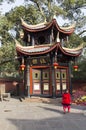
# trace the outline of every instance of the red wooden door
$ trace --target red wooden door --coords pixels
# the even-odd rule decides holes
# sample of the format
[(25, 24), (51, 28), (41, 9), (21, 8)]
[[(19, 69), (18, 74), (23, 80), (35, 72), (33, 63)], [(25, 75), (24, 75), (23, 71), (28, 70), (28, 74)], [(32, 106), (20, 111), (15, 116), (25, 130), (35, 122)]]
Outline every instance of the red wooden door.
[(32, 69), (32, 85), (33, 89), (32, 87), (33, 93), (34, 94), (41, 94), (41, 86), (40, 82), (41, 78), (41, 70), (39, 69)]
[(32, 89), (33, 93), (32, 91), (33, 94), (42, 95), (50, 95), (50, 69), (48, 68), (40, 68), (42, 69), (38, 68), (37, 69), (35, 68), (33, 69), (32, 70), (32, 86), (33, 88)]
[(42, 69), (42, 80), (41, 78), (42, 84), (42, 94), (44, 94), (45, 96), (45, 94), (49, 95), (50, 93), (50, 73), (49, 69)]
[(57, 94), (62, 94), (66, 88), (67, 89), (69, 86), (69, 80), (68, 76), (69, 78), (68, 73), (68, 69), (66, 68), (58, 68), (58, 70), (57, 68), (55, 72), (56, 82), (56, 94), (59, 95)]

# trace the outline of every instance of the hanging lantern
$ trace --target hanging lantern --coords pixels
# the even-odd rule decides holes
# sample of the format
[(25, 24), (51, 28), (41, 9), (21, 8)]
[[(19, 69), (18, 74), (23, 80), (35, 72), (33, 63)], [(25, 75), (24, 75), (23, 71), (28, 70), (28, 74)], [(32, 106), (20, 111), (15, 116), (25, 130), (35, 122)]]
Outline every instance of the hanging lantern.
[(24, 60), (24, 57), (22, 57), (22, 65), (21, 63), (20, 67), (23, 72), (25, 68)]
[(57, 68), (58, 64), (57, 62), (54, 62), (53, 65), (55, 69)]
[(25, 65), (23, 64), (21, 65), (20, 66), (22, 71), (24, 71), (25, 67)]
[(73, 67), (75, 71), (78, 71), (78, 67), (79, 66), (75, 65)]

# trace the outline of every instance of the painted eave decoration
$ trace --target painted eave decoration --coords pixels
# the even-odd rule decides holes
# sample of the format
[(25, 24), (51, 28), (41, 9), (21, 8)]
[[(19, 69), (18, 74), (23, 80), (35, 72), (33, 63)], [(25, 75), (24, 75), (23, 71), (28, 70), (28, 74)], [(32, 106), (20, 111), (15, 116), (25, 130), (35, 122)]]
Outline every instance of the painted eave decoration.
[(21, 17), (21, 24), (23, 28), (24, 29), (30, 32), (37, 32), (42, 31), (48, 29), (53, 26), (56, 27), (59, 32), (66, 34), (72, 34), (74, 31), (75, 27), (75, 23), (67, 27), (60, 27), (57, 22), (56, 19), (52, 19), (52, 21), (50, 22), (44, 22), (39, 24), (33, 25), (31, 25), (27, 24)]
[(63, 47), (62, 47), (60, 43), (50, 44), (34, 46), (24, 46), (20, 45), (18, 41), (14, 40), (16, 41), (16, 49), (17, 53), (25, 55), (30, 55), (28, 56), (33, 55), (37, 55), (46, 54), (54, 50), (55, 49), (57, 49), (57, 53), (59, 48), (59, 51), (60, 49), (62, 53), (66, 55), (73, 56), (79, 56), (81, 54), (83, 47), (83, 45), (80, 45), (79, 47), (71, 49)]

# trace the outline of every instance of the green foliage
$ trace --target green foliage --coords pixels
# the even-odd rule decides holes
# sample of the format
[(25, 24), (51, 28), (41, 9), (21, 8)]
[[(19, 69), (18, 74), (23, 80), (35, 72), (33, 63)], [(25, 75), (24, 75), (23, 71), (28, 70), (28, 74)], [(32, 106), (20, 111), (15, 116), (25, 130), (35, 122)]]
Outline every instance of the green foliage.
[(2, 38), (1, 41), (2, 39), (2, 44), (6, 44), (10, 41), (12, 41), (12, 38), (8, 32), (9, 30), (12, 26), (11, 22), (10, 21), (8, 22), (7, 18), (3, 16), (1, 16), (0, 19), (0, 37)]
[(73, 70), (74, 79), (77, 80), (77, 79), (80, 80), (85, 81), (86, 79), (86, 47), (84, 47), (83, 50), (82, 54), (79, 58), (78, 56), (77, 65), (79, 66), (78, 71), (75, 71)]
[(86, 58), (82, 60), (78, 63), (79, 67), (78, 71), (73, 71), (74, 79), (78, 80), (76, 79), (81, 80), (86, 80)]
[(35, 6), (35, 9), (33, 5), (28, 5), (25, 11), (25, 13), (24, 17), (21, 18), (23, 18), (28, 22), (26, 23), (32, 24), (36, 24), (42, 21), (43, 21), (43, 19), (40, 13)]
[(82, 38), (80, 37), (78, 37), (80, 36), (74, 33), (69, 37), (69, 42), (65, 42), (65, 47), (74, 48), (75, 48), (80, 45), (84, 42)]
[(63, 8), (67, 13), (66, 18), (67, 16), (69, 20), (73, 20), (77, 22), (77, 23), (76, 25), (78, 30), (80, 28), (81, 30), (81, 27), (86, 25), (86, 16), (83, 16), (85, 15), (81, 12), (81, 8), (82, 9), (86, 7), (86, 0), (63, 0), (63, 2), (61, 2), (62, 9)]
[(83, 39), (84, 42), (86, 42), (86, 36), (84, 36)]
[(12, 45), (12, 43), (8, 43), (10, 44), (4, 45), (0, 48), (0, 76), (14, 76), (18, 75), (18, 73), (19, 65), (17, 64), (19, 64), (18, 61), (15, 61), (15, 56), (16, 54), (14, 42)]
[(5, 14), (6, 17), (8, 21), (9, 21), (13, 24), (11, 25), (15, 25), (19, 23), (21, 17), (23, 16), (24, 17), (25, 16), (25, 12), (26, 10), (24, 6), (19, 6), (21, 7), (16, 7), (9, 12)]

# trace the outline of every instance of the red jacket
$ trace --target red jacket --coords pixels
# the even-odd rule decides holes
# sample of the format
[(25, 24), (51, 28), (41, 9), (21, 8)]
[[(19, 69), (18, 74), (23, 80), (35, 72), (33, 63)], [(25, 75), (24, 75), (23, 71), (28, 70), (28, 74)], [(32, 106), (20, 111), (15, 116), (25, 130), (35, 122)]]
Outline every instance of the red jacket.
[(69, 93), (64, 93), (62, 96), (62, 104), (71, 104), (71, 97)]

